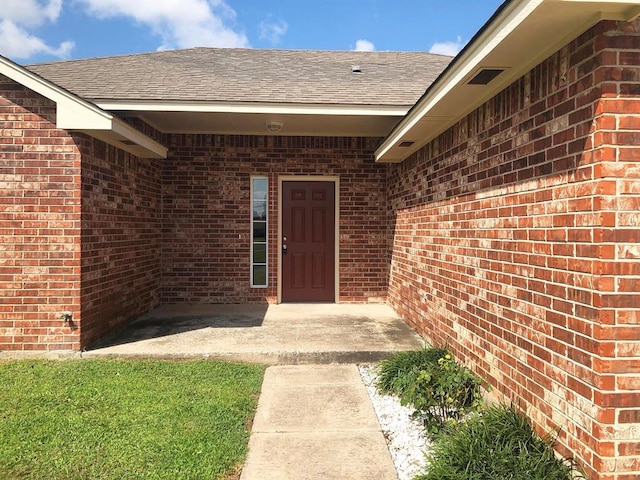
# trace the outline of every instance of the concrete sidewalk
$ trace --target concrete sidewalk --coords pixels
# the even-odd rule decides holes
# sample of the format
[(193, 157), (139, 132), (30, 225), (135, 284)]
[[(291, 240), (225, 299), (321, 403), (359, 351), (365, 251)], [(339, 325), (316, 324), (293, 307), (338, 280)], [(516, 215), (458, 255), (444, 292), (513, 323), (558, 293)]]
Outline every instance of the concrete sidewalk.
[(364, 479), (397, 480), (397, 473), (376, 416), (356, 365), (289, 365), (268, 367), (266, 373), (250, 440), (248, 456), (240, 480), (360, 480)]

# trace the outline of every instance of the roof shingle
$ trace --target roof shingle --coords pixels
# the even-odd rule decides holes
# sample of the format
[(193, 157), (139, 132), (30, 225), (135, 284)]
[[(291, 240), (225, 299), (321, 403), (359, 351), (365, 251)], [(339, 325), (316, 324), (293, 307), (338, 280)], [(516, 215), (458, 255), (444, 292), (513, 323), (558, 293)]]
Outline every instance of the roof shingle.
[[(179, 101), (286, 103), (397, 106), (412, 106), (450, 62), (451, 57), (420, 52), (375, 52), (193, 48), (189, 49), (38, 64), (25, 66), (31, 71), (85, 99), (93, 101)], [(362, 73), (351, 73), (354, 65), (360, 66)]]

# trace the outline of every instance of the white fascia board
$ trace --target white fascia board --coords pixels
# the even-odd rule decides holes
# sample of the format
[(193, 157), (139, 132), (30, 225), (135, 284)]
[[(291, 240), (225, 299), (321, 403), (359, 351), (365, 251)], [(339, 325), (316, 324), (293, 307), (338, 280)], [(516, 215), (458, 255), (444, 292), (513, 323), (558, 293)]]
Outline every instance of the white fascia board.
[(405, 116), (409, 110), (410, 106), (385, 106), (296, 104), (238, 103), (190, 102), (150, 101), (95, 101), (96, 105), (105, 110), (112, 111), (170, 112), (221, 113), (307, 115), (384, 116)]
[(56, 126), (61, 129), (72, 131), (80, 131), (95, 136), (119, 148), (131, 151), (131, 147), (118, 141), (122, 139), (135, 143), (137, 148), (133, 147), (137, 154), (146, 154), (153, 157), (159, 156), (164, 158), (168, 155), (166, 148), (114, 116), (91, 103), (54, 84), (5, 58), (0, 55), (0, 73), (29, 89), (56, 103)]
[(545, 0), (530, 0), (522, 2), (512, 2), (501, 15), (501, 20), (488, 27), (467, 51), (463, 52), (461, 58), (456, 58), (453, 67), (436, 80), (431, 91), (427, 92), (374, 153), (377, 161), (379, 160), (436, 105), (460, 83), (477, 68), (485, 57), (492, 51), (542, 4)]
[(585, 4), (592, 3), (603, 4), (626, 5), (640, 4), (639, 0), (547, 0), (548, 2), (563, 3), (581, 3)]
[[(640, 0), (545, 0), (552, 3), (583, 4), (596, 4), (602, 8), (597, 20), (630, 21), (640, 16)], [(610, 11), (605, 6), (607, 4), (612, 6)], [(622, 10), (620, 7), (627, 7)]]
[[(567, 30), (563, 40), (557, 43), (561, 45), (572, 39), (587, 28), (601, 20), (631, 21), (640, 15), (640, 0), (524, 0), (519, 2), (513, 1), (507, 5), (493, 25), (488, 26), (460, 57), (456, 59), (450, 69), (435, 81), (431, 90), (428, 90), (407, 115), (394, 129), (375, 152), (376, 161), (384, 161), (384, 156), (408, 133), (444, 98), (458, 85), (464, 83), (479, 66), (484, 58), (490, 53), (509, 35), (521, 25), (544, 3), (584, 5), (595, 4), (603, 9), (588, 22), (577, 23)], [(537, 60), (542, 61), (559, 46), (554, 44), (541, 49), (536, 57), (529, 58), (529, 63), (537, 64)], [(407, 152), (403, 159), (422, 146), (416, 142), (416, 146)], [(524, 72), (511, 68), (512, 76)], [(610, 10), (604, 5), (611, 5)]]
[(61, 129), (72, 130), (81, 128), (95, 130), (110, 130), (114, 117), (106, 112), (89, 110), (85, 106), (74, 101), (63, 97), (55, 102), (57, 107), (56, 126)]
[(114, 118), (112, 130), (115, 134), (119, 135), (141, 147), (151, 153), (151, 158), (167, 158), (168, 150), (167, 148), (120, 119)]
[(633, 3), (634, 5), (624, 12), (602, 12), (601, 17), (602, 20), (610, 20), (628, 22), (632, 21), (637, 18), (640, 14), (640, 0), (635, 0)]
[(57, 106), (57, 126), (62, 129), (78, 128), (79, 122), (85, 121), (100, 129), (108, 128), (113, 117), (109, 113), (65, 90), (5, 58), (0, 56), (0, 73), (31, 90), (55, 102)]

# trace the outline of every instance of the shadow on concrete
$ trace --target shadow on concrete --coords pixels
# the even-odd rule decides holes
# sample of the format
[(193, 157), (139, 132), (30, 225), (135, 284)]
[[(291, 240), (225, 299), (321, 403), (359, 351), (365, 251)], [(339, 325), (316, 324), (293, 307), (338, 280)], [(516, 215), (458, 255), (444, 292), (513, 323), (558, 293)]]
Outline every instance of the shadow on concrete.
[(123, 329), (109, 335), (88, 349), (92, 350), (172, 336), (203, 329), (231, 329), (254, 328), (262, 326), (269, 305), (260, 305), (168, 305), (162, 306), (136, 320)]

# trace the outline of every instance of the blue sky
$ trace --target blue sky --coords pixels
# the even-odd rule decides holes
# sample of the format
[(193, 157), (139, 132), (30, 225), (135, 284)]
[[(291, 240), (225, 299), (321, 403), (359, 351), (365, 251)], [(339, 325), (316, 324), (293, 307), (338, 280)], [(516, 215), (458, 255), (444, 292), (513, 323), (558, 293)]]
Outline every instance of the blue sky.
[(502, 0), (165, 0), (1, 0), (0, 17), (0, 54), (20, 63), (32, 63), (77, 58), (115, 55), (200, 46), (297, 49), (427, 51), (454, 55), (463, 47), (501, 4)]

